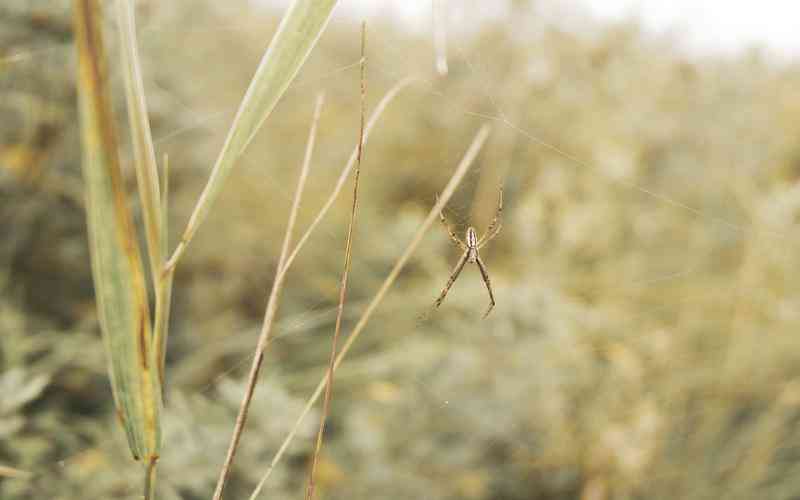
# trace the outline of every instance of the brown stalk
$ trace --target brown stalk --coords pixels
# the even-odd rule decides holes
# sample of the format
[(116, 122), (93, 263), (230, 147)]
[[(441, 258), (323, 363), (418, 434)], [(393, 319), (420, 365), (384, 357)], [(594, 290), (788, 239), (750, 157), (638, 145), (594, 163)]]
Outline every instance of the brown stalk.
[(340, 335), (343, 312), (352, 257), (352, 238), (358, 204), (358, 192), (361, 166), (363, 155), (364, 121), (365, 96), (366, 90), (365, 70), (366, 66), (365, 51), (366, 22), (362, 22), (361, 41), (360, 108), (360, 121), (359, 138), (353, 192), (353, 201), (346, 241), (344, 269), (342, 275), (337, 314), (329, 364), (323, 405), (314, 453), (311, 460), (306, 495), (306, 500), (312, 500), (315, 488), (315, 478), (316, 468), (321, 451), (326, 422), (330, 409), (330, 403), (332, 396), (334, 365), (336, 358), (338, 340)]
[[(355, 166), (358, 154), (358, 147), (355, 148), (342, 171), (333, 191), (303, 235), (298, 241), (297, 245), (287, 259), (286, 267), (284, 265), (284, 274), (293, 262), (306, 242), (332, 206), (338, 196), (342, 190), (349, 175)], [(367, 122), (363, 137), (363, 144), (367, 144), (372, 130), (385, 109), (401, 90), (417, 80), (418, 79), (409, 77), (401, 80), (386, 93), (383, 98), (378, 104)]]
[[(326, 202), (320, 210), (315, 219), (300, 239), (292, 252), (285, 260), (284, 264), (278, 267), (278, 270), (274, 282), (282, 282), (288, 270), (296, 257), (314, 230), (324, 217), (341, 191), (349, 174), (355, 165), (357, 154), (357, 149), (346, 164), (334, 189)], [(249, 400), (252, 396), (258, 373), (256, 372), (256, 378), (249, 378), (247, 392), (245, 396), (247, 402), (246, 409), (244, 400), (236, 423), (240, 426), (237, 437), (235, 430), (224, 468), (219, 480), (224, 482), (223, 473), (226, 478), (229, 472), (225, 470), (225, 466), (229, 469), (239, 440), (249, 406)], [(377, 106), (366, 125), (364, 136), (365, 143), (372, 129), (388, 105), (400, 91), (414, 81), (411, 77), (399, 82), (389, 90)], [(272, 322), (262, 324), (262, 336), (269, 336)], [(215, 492), (214, 500), (220, 500), (222, 491), (219, 482), (217, 486), (219, 493)], [(257, 354), (253, 364), (262, 362)], [(272, 315), (274, 315), (275, 304), (273, 307)], [(270, 303), (268, 303), (268, 312), (269, 314)], [(243, 408), (245, 414), (240, 413)]]
[(229, 475), (248, 414), (249, 408), (262, 364), (265, 350), (270, 339), (271, 328), (275, 315), (285, 273), (281, 272), (285, 266), (297, 213), (307, 177), (316, 137), (316, 131), (324, 98), (321, 94), (317, 99), (304, 159), (288, 221), (277, 268), (276, 275), (270, 294), (254, 358), (249, 374), (245, 396), (242, 400), (229, 447), (215, 490), (213, 500), (221, 499), (225, 484)]
[[(361, 316), (335, 360), (334, 367), (335, 371), (365, 327), (372, 315), (379, 305), (422, 240), (425, 234), (438, 218), (440, 212), (451, 197), (473, 163), (489, 134), (490, 126), (484, 125), (476, 135), (453, 175), (412, 240), (391, 271)], [(264, 485), (296, 434), (302, 422), (321, 395), (328, 382), (330, 374), (326, 373), (307, 402), (296, 422), (276, 453), (266, 472), (251, 495), (249, 500), (254, 500), (260, 493)]]

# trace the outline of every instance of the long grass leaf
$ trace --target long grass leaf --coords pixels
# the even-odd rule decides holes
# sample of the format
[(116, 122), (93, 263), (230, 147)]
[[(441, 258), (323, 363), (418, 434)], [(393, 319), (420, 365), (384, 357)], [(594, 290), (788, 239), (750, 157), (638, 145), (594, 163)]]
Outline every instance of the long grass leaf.
[[(159, 360), (159, 380), (163, 388), (165, 377), (165, 365), (167, 338), (171, 306), (172, 288), (174, 276), (174, 272), (165, 272), (155, 278), (156, 310), (154, 323), (153, 344), (157, 352), (155, 357)], [(169, 239), (168, 210), (169, 202), (169, 157), (165, 153), (162, 164), (160, 212), (161, 216), (161, 228), (160, 241), (162, 256), (167, 255), (167, 251)]]
[(241, 103), (208, 181), (196, 205), (178, 246), (167, 264), (168, 269), (174, 267), (199, 226), (206, 217), (225, 180), (244, 151), (286, 90), (300, 69), (322, 33), (338, 0), (294, 0), (284, 16), (280, 25), (261, 61)]
[(163, 264), (160, 226), (161, 222), (158, 171), (147, 109), (135, 31), (134, 10), (131, 0), (117, 0), (117, 16), (119, 28), (123, 74), (126, 92), (127, 111), (134, 155), (134, 163), (139, 194), (141, 202), (150, 265), (153, 282), (157, 283)]
[(112, 386), (119, 417), (124, 427), (134, 458), (144, 460), (148, 467), (157, 459), (160, 440), (159, 414), (160, 408), (160, 386), (157, 380), (151, 339), (150, 318), (145, 279), (134, 227), (129, 209), (119, 162), (117, 138), (107, 83), (100, 8), (97, 0), (74, 1), (74, 26), (78, 57), (78, 86), (83, 159), (82, 167), (86, 188), (86, 201), (92, 268), (99, 318), (109, 361)]

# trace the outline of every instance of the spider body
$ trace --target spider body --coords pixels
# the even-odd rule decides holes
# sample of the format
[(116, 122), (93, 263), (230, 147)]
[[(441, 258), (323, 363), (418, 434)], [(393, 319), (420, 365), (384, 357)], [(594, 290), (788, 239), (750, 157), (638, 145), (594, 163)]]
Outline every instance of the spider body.
[(467, 263), (477, 264), (489, 295), (490, 304), (483, 317), (487, 317), (495, 305), (495, 300), (488, 271), (479, 254), (479, 250), (495, 237), (500, 231), (502, 225), (501, 218), (503, 207), (502, 187), (499, 194), (498, 207), (494, 218), (486, 232), (482, 237), (478, 238), (476, 229), (471, 226), (467, 229), (465, 240), (461, 241), (448, 224), (442, 212), (440, 212), (440, 220), (445, 227), (452, 241), (462, 249), (463, 253), (450, 276), (446, 285), (435, 303), (436, 309), (440, 306), (452, 286)]
[(467, 230), (466, 234), (465, 243), (468, 252), (467, 259), (467, 263), (476, 263), (478, 258), (478, 239), (476, 231), (471, 225)]

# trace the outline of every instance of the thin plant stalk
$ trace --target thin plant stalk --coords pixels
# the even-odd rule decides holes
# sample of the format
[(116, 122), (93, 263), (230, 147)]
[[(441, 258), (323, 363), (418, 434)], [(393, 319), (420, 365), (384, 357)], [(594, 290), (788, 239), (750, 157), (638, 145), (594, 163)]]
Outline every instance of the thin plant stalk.
[(144, 481), (144, 500), (153, 500), (156, 498), (155, 495), (156, 477), (157, 471), (157, 461), (150, 461), (146, 466)]
[(250, 371), (245, 395), (242, 400), (225, 460), (218, 479), (213, 498), (217, 500), (221, 499), (226, 482), (229, 475), (247, 418), (250, 405), (262, 364), (265, 350), (270, 340), (271, 328), (277, 309), (277, 305), (282, 287), (285, 274), (280, 272), (284, 267), (291, 243), (292, 235), (299, 207), (309, 170), (316, 137), (317, 128), (324, 99), (321, 94), (317, 99), (304, 158), (288, 221), (274, 280), (270, 294), (261, 331)]
[[(300, 239), (292, 252), (287, 259), (286, 264), (281, 272), (285, 274), (313, 232), (323, 219), (341, 192), (346, 182), (349, 175), (356, 164), (358, 156), (358, 146), (356, 146), (342, 171), (338, 180), (331, 194), (306, 231)], [(378, 104), (370, 117), (364, 130), (363, 139), (363, 146), (367, 144), (371, 132), (380, 117), (388, 105), (396, 96), (403, 89), (416, 81), (416, 78), (410, 77), (401, 80), (387, 92)]]
[[(473, 163), (489, 134), (490, 129), (489, 125), (484, 125), (478, 132), (450, 180), (409, 244), (361, 316), (336, 358), (334, 365), (334, 371), (336, 370), (354, 343), (360, 335), (374, 312), (380, 304), (402, 270), (421, 242), (425, 234), (437, 220), (440, 212), (451, 197)], [(307, 402), (296, 422), (274, 456), (266, 472), (250, 496), (250, 500), (255, 500), (296, 434), (302, 422), (325, 389), (330, 374), (326, 373)]]
[(363, 154), (364, 115), (366, 88), (365, 69), (366, 69), (365, 46), (366, 25), (364, 21), (362, 25), (361, 39), (360, 120), (359, 139), (354, 179), (352, 207), (348, 226), (345, 250), (345, 259), (341, 282), (337, 314), (332, 342), (324, 400), (316, 442), (315, 449), (310, 463), (306, 496), (306, 500), (312, 500), (315, 488), (315, 473), (322, 446), (327, 417), (330, 410), (330, 402), (332, 397), (334, 365), (336, 357), (338, 340), (340, 335), (349, 274), (351, 268), (353, 231), (355, 223), (358, 204), (359, 181)]
[[(340, 193), (350, 172), (355, 164), (357, 157), (357, 147), (345, 166), (333, 191), (315, 219), (300, 239), (292, 252), (285, 260), (282, 266), (279, 266), (274, 282), (283, 282), (288, 270), (302, 248), (308, 240), (313, 231), (321, 221)], [(379, 103), (370, 118), (364, 132), (364, 141), (365, 145), (369, 134), (388, 105), (400, 91), (416, 79), (409, 78), (400, 81), (390, 89)], [(239, 427), (237, 438), (235, 429), (226, 460), (227, 468), (230, 468), (246, 417), (240, 413), (237, 417), (237, 423)], [(268, 339), (264, 347), (269, 343), (272, 321), (262, 323), (262, 335), (265, 328), (267, 332), (264, 336)], [(249, 380), (245, 398), (248, 399), (247, 393), (251, 395), (258, 377), (256, 372), (256, 377)], [(268, 302), (268, 312), (270, 316), (274, 316), (275, 305), (270, 306), (271, 302)], [(220, 482), (218, 482), (219, 496), (215, 493), (214, 500), (221, 498)], [(225, 465), (220, 476), (221, 481), (223, 475), (227, 476), (229, 471), (225, 472)], [(254, 367), (256, 361), (260, 362), (257, 354), (254, 360)], [(240, 417), (243, 421), (239, 424)], [(168, 266), (167, 271), (171, 270)]]
[[(348, 161), (343, 168), (336, 185), (323, 206), (287, 258), (284, 265), (275, 279), (283, 280), (294, 261), (314, 231), (321, 222), (340, 194), (346, 182), (356, 163), (358, 155), (358, 145), (356, 145)], [(370, 133), (387, 107), (399, 92), (417, 80), (416, 78), (407, 78), (400, 81), (387, 92), (378, 104), (366, 124), (363, 137), (363, 147), (367, 144)]]

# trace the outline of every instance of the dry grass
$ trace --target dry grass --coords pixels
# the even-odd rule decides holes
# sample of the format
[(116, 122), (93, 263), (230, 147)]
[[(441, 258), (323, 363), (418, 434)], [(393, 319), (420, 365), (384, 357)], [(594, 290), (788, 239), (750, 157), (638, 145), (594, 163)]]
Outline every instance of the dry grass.
[(360, 112), (359, 137), (353, 185), (353, 195), (352, 208), (348, 224), (344, 263), (340, 288), (336, 320), (332, 340), (323, 405), (315, 448), (310, 461), (306, 494), (306, 500), (312, 500), (314, 496), (316, 470), (322, 447), (326, 423), (330, 410), (333, 388), (335, 364), (346, 298), (348, 280), (351, 267), (352, 255), (353, 232), (358, 206), (358, 199), (361, 165), (364, 152), (365, 105), (366, 93), (366, 61), (365, 57), (366, 33), (366, 22), (363, 22), (361, 28), (360, 92)]
[[(727, 59), (686, 57), (631, 25), (599, 27), (590, 35), (558, 31), (524, 10), (468, 39), (448, 39), (448, 77), (436, 77), (433, 45), (378, 25), (370, 28), (370, 109), (398, 80), (421, 74), (423, 83), (396, 95), (371, 132), (361, 181), (354, 253), (342, 330), (348, 356), (336, 369), (336, 388), (316, 476), (317, 498), (433, 498), (437, 499), (790, 498), (797, 496), (800, 343), (795, 334), (800, 300), (797, 180), (800, 72), (773, 64), (755, 52)], [(311, 115), (310, 101), (324, 88), (328, 100), (319, 122), (316, 160), (297, 219), (298, 227), (316, 227), (292, 259), (258, 389), (225, 497), (249, 496), (277, 452), (262, 497), (295, 498), (301, 494), (317, 428), (307, 396), (323, 394), (335, 314), (350, 205), (335, 196), (354, 169), (353, 141), (359, 119), (357, 26), (336, 19), (261, 135), (257, 135), (177, 270), (167, 370), (159, 499), (210, 498), (224, 457), (270, 288), (281, 256), (281, 242), (266, 235), (283, 233)], [(75, 199), (77, 165), (66, 57), (22, 60), (0, 76), (3, 112), (30, 125), (6, 131), (0, 146), (0, 231), (11, 236), (0, 241), (0, 363), (1, 400), (0, 465), (32, 475), (2, 479), (2, 498), (136, 498), (141, 489), (112, 412), (91, 299), (82, 209)], [(258, 33), (276, 22), (218, 7), (168, 5), (141, 12), (140, 48), (157, 155), (170, 154), (170, 228), (183, 229), (265, 43)], [(485, 250), (499, 304), (486, 321), (479, 321), (486, 295), (477, 273), (464, 274), (454, 286), (444, 307), (424, 320), (455, 258), (442, 230), (414, 236), (436, 213), (435, 197), (481, 124), (494, 126), (483, 153), (448, 205), (448, 220), (485, 227), (493, 215), (497, 185), (504, 179), (506, 202), (503, 233)], [(31, 37), (57, 45), (59, 23)], [(402, 268), (392, 268), (410, 240), (419, 243)], [(373, 299), (389, 274), (394, 281), (377, 308)], [(536, 34), (535, 41), (510, 36), (523, 28)], [(122, 88), (111, 94), (124, 106)]]

